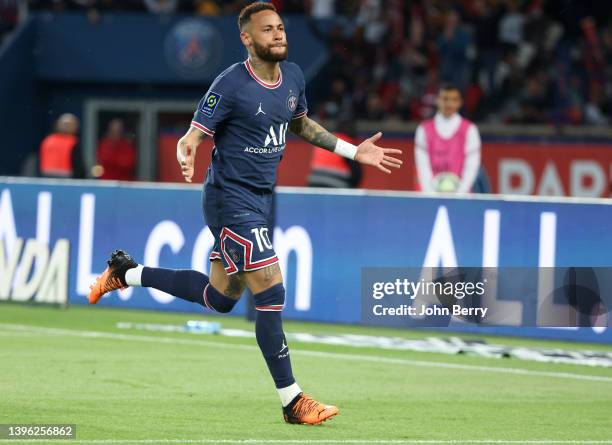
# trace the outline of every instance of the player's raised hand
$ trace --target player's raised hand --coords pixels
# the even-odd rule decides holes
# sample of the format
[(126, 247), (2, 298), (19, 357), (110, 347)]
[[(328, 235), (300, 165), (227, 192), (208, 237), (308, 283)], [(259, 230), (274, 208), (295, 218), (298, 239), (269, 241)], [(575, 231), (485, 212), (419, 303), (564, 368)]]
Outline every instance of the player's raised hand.
[(386, 148), (380, 147), (374, 144), (383, 136), (381, 132), (378, 133), (362, 142), (358, 147), (355, 157), (355, 161), (365, 165), (371, 165), (390, 175), (391, 171), (389, 168), (400, 168), (403, 162), (402, 160), (390, 155), (398, 155), (402, 153), (402, 151), (398, 149)]
[(195, 150), (192, 148), (190, 143), (182, 139), (181, 139), (177, 146), (177, 159), (181, 168), (181, 172), (186, 182), (192, 182), (192, 178), (194, 173)]

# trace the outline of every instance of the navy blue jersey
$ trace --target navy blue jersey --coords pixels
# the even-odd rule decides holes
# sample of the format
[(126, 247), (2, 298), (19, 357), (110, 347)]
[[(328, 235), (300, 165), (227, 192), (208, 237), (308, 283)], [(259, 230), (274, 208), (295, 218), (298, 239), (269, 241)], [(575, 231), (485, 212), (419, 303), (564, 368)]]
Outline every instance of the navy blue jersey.
[(215, 200), (220, 214), (256, 211), (264, 214), (267, 210), (263, 208), (261, 196), (271, 193), (276, 182), (277, 169), (285, 148), (287, 133), (290, 121), (306, 115), (305, 82), (302, 71), (296, 64), (284, 61), (280, 63), (280, 78), (275, 84), (268, 84), (256, 76), (248, 60), (232, 65), (217, 77), (199, 104), (191, 125), (214, 138), (215, 145), (205, 184), (205, 195), (217, 194), (217, 196), (205, 196), (205, 200)]

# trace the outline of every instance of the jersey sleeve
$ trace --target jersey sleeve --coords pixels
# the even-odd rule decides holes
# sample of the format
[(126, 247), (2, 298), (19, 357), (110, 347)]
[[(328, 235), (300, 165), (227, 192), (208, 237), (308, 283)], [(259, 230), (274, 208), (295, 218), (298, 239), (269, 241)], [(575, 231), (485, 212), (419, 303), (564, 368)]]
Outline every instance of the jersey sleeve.
[(217, 77), (205, 95), (200, 101), (194, 115), (191, 126), (199, 130), (212, 137), (221, 124), (226, 120), (231, 113), (235, 87), (224, 75)]
[(298, 82), (300, 86), (300, 89), (296, 108), (293, 114), (292, 119), (298, 119), (307, 115), (308, 111), (308, 108), (305, 93), (305, 79), (302, 70), (296, 64), (297, 70)]

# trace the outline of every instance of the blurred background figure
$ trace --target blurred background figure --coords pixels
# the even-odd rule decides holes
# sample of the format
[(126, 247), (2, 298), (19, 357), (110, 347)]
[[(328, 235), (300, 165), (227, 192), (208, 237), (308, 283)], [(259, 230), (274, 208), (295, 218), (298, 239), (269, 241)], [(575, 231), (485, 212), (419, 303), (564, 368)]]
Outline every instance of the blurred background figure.
[(461, 19), (459, 15), (456, 11), (452, 10), (446, 14), (442, 33), (437, 41), (440, 60), (440, 74), (442, 82), (449, 82), (455, 84), (463, 91), (466, 85), (469, 65), (468, 56), (468, 48), (471, 43), (471, 36), (461, 26)]
[(137, 163), (136, 150), (130, 139), (125, 136), (124, 123), (121, 119), (116, 118), (110, 121), (108, 127), (106, 134), (99, 142), (97, 150), (97, 157), (98, 165), (95, 171), (100, 179), (111, 180), (118, 180), (131, 181), (135, 179), (136, 165)]
[(459, 114), (463, 101), (460, 90), (456, 85), (448, 84), (441, 87), (438, 94), (437, 107), (437, 112), (433, 119), (426, 120), (417, 127), (415, 138), (415, 157), (418, 179), (418, 186), (422, 191), (429, 192), (437, 191), (466, 193), (471, 191), (479, 172), (481, 156), (481, 141), (477, 126)]
[(221, 13), (221, 9), (215, 0), (194, 0), (194, 7), (196, 15), (207, 16), (216, 16)]
[[(361, 181), (362, 173), (361, 167), (358, 163), (337, 155), (329, 151), (318, 147), (314, 147), (311, 162), (311, 170), (308, 179), (308, 186), (313, 187), (344, 188), (354, 188), (358, 187)], [(356, 134), (353, 120), (348, 120), (344, 121), (339, 121), (337, 131), (333, 133), (338, 137), (355, 144), (360, 143), (355, 139)]]
[(71, 178), (84, 178), (84, 168), (82, 155), (77, 134), (79, 130), (79, 120), (74, 114), (67, 113), (60, 116), (56, 123), (54, 132), (49, 135), (42, 141), (39, 152), (40, 172), (41, 176), (48, 177)]
[(309, 4), (310, 8), (309, 12), (312, 17), (317, 18), (330, 18), (334, 16), (336, 7), (336, 0), (311, 0), (305, 3)]
[(144, 0), (144, 2), (148, 11), (155, 14), (171, 14), (177, 11), (178, 4), (178, 0)]
[(5, 35), (6, 35), (16, 27), (18, 23), (18, 0), (0, 0), (0, 45)]

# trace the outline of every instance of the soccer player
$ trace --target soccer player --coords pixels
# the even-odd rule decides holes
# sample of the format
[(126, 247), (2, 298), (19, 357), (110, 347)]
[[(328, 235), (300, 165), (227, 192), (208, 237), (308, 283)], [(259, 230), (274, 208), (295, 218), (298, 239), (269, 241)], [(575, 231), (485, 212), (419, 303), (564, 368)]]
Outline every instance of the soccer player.
[(303, 393), (293, 376), (288, 348), (282, 326), (281, 313), (285, 300), (285, 290), (277, 256), (270, 241), (267, 221), (278, 164), (283, 154), (288, 130), (315, 145), (389, 173), (391, 168), (399, 168), (402, 162), (393, 156), (402, 151), (375, 146), (381, 132), (355, 146), (336, 137), (308, 117), (303, 73), (298, 66), (284, 60), (288, 57), (287, 41), (283, 22), (271, 3), (255, 2), (243, 8), (238, 19), (241, 40), (248, 52), (248, 60), (230, 66), (217, 77), (199, 104), (189, 130), (180, 140), (177, 147), (177, 157), (186, 181), (191, 182), (194, 171), (194, 160), (198, 146), (206, 136), (214, 137), (215, 147), (204, 186), (203, 207), (205, 219), (216, 240), (211, 256), (210, 276), (191, 270), (177, 270), (143, 267), (122, 251), (114, 251), (108, 263), (108, 267), (92, 286), (88, 301), (94, 305), (105, 293), (129, 286), (151, 287), (222, 313), (231, 312), (246, 286), (253, 293), (256, 309), (256, 338), (280, 396), (285, 422), (301, 424), (317, 424), (339, 413), (337, 407), (320, 403)]
[(458, 87), (450, 84), (441, 87), (438, 94), (437, 103), (438, 111), (433, 119), (422, 122), (417, 128), (415, 136), (415, 158), (420, 190), (429, 192), (441, 191), (465, 193), (471, 191), (479, 171), (481, 155), (481, 139), (476, 125), (459, 114), (462, 104), (462, 96)]

